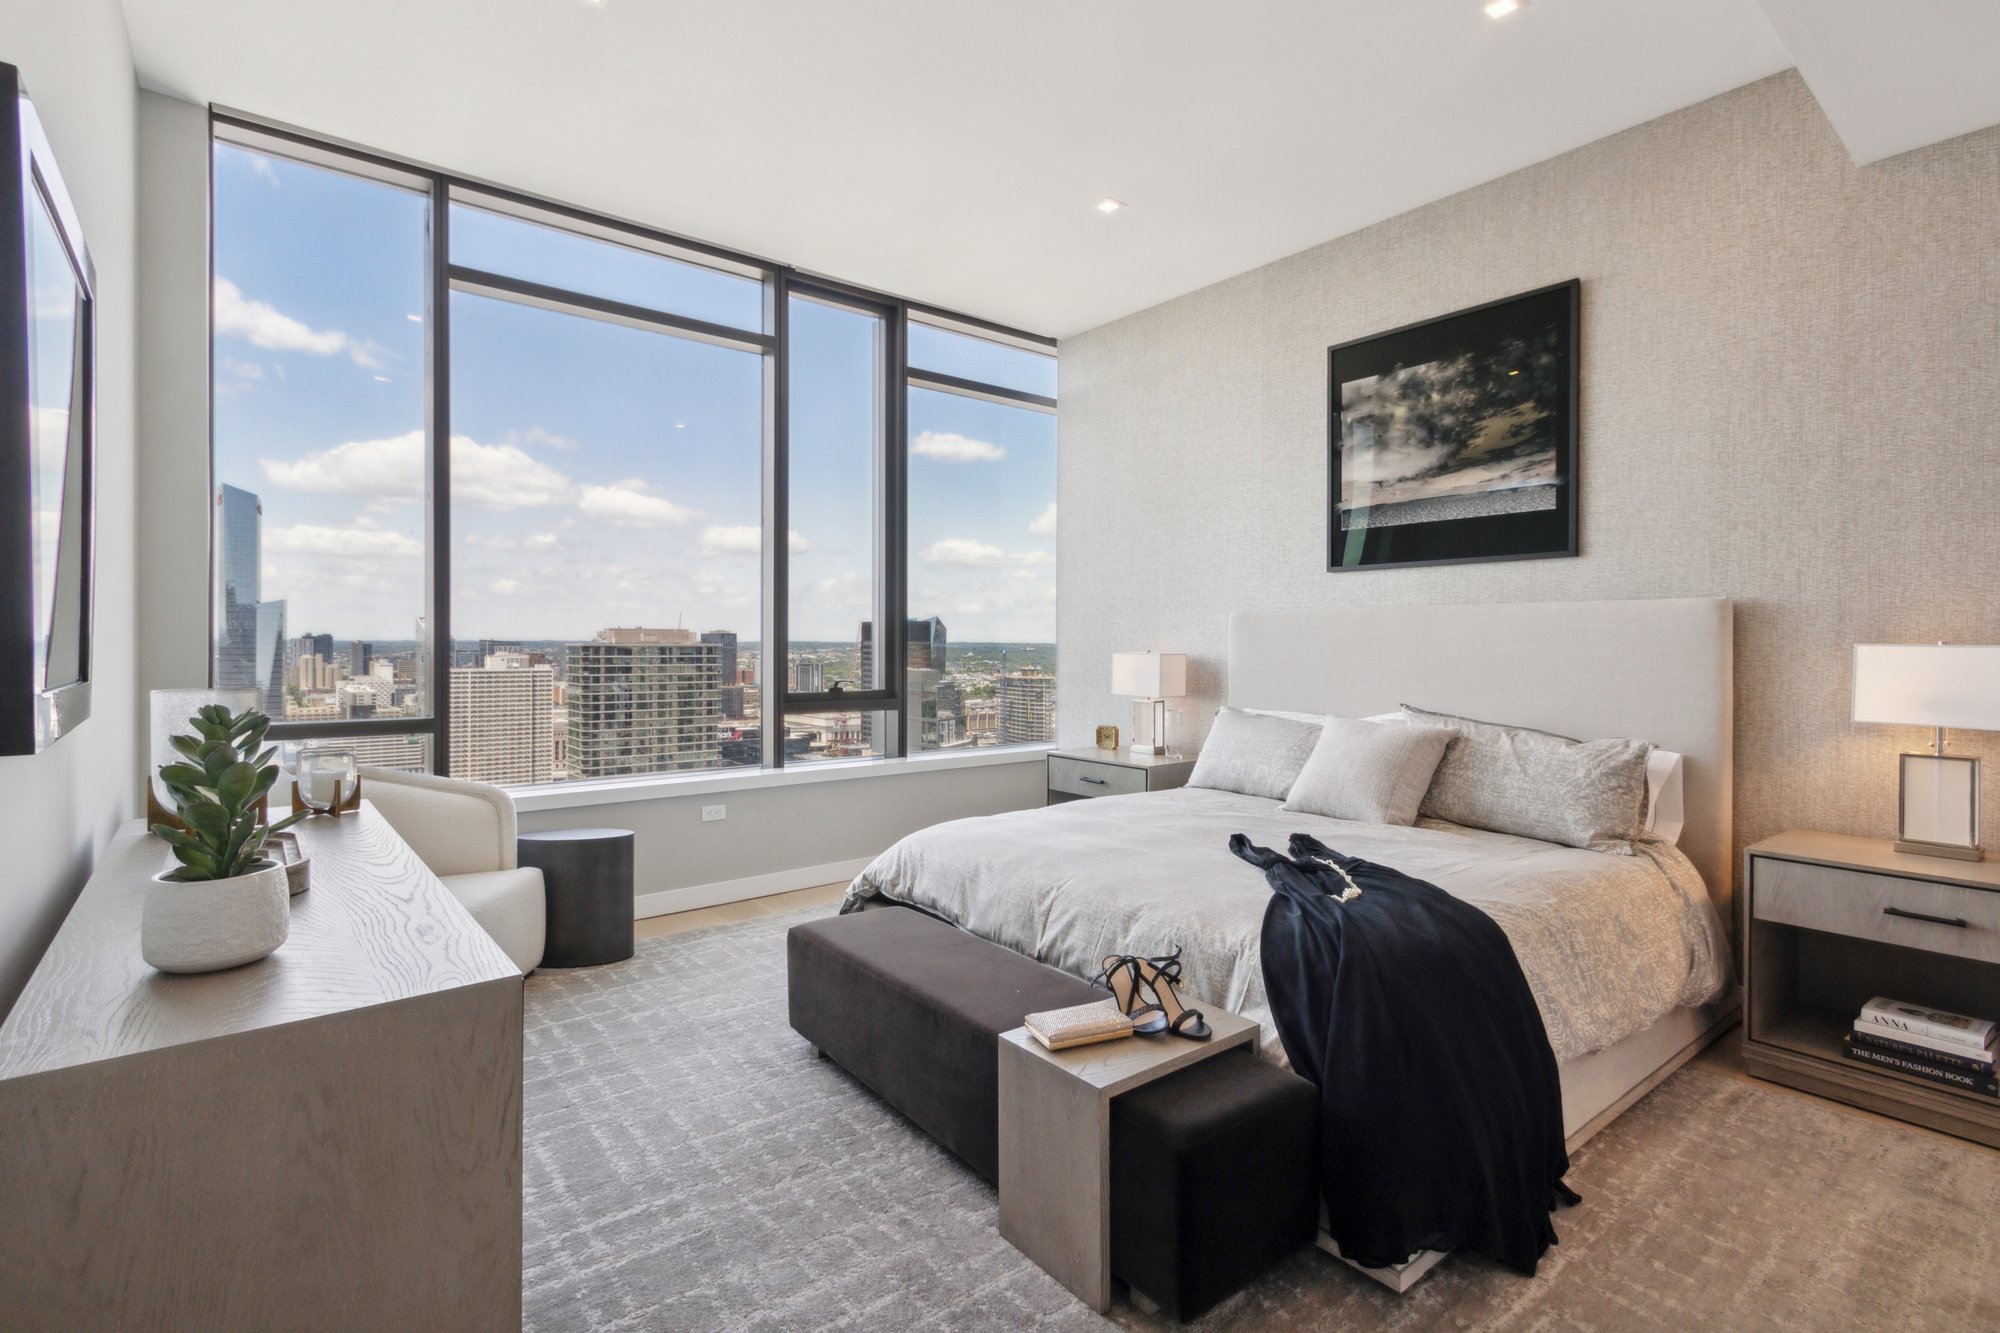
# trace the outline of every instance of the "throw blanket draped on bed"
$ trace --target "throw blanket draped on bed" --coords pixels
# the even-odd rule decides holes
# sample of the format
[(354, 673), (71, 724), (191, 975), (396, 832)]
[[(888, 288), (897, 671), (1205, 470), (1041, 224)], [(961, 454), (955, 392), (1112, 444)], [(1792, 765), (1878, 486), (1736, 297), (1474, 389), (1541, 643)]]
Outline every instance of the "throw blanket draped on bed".
[[(1558, 1066), (1533, 996), (1506, 936), (1485, 913), (1395, 869), (1341, 854), (1308, 835), (1292, 835), (1289, 858), (1237, 834), (1228, 841), (1231, 853), (1264, 870), (1272, 894), (1263, 919), (1261, 961), (1271, 1012), (1293, 1069), (1320, 1089), (1319, 1178), (1331, 1235), (1346, 1258), (1373, 1268), (1402, 1263), (1421, 1250), (1473, 1250), (1530, 1276), (1555, 1237), (1549, 1210), (1578, 1198), (1561, 1183), (1568, 1169)], [(1341, 901), (1350, 884), (1360, 895)]]

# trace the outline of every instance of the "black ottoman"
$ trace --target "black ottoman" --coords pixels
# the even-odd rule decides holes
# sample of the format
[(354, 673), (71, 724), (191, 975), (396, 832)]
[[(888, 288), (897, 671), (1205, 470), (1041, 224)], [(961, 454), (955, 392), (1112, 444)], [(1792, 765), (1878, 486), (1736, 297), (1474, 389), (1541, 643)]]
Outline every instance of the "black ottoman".
[(523, 833), (517, 839), (519, 865), (538, 867), (543, 871), (546, 893), (546, 940), (541, 966), (547, 968), (573, 968), (622, 961), (634, 954), (634, 832), (620, 829), (563, 829)]
[(1110, 1148), (1111, 1272), (1178, 1320), (1196, 1318), (1281, 1259), (1313, 1241), (1319, 1223), (1314, 1151), (1317, 1092), (1307, 1081), (1243, 1051), (1221, 1054), (1116, 1098), (1111, 1103)]
[(998, 1033), (1018, 1027), (1027, 1013), (1103, 1000), (1105, 991), (918, 911), (893, 906), (793, 926), (787, 938), (789, 1018), (793, 1029), (990, 1182), (998, 1179)]

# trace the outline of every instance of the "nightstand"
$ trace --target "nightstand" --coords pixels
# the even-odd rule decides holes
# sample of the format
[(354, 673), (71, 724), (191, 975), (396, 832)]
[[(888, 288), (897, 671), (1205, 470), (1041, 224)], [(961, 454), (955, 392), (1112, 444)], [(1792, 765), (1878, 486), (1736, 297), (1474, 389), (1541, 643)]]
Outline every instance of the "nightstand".
[(1794, 830), (1752, 846), (1745, 853), (1744, 897), (1746, 1021), (1744, 1061), (1751, 1074), (2000, 1148), (2000, 1099), (1861, 1064), (1842, 1055), (1841, 1039), (1865, 1000), (1878, 995), (1984, 1017), (2000, 1018), (2000, 865), (1898, 853), (1889, 842)]
[(1191, 756), (1173, 754), (1165, 755), (1133, 754), (1125, 750), (1082, 749), (1050, 752), (1047, 758), (1048, 804), (1093, 797), (1165, 790), (1184, 785), (1195, 764)]

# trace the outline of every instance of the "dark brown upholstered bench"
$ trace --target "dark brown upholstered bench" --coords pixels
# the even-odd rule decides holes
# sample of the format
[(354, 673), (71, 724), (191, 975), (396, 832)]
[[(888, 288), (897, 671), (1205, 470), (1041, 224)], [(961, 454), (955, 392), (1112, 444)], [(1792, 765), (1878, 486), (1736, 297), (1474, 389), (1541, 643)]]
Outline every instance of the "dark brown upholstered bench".
[(788, 933), (789, 1018), (793, 1029), (993, 1184), (998, 1179), (998, 1033), (1021, 1026), (1024, 1014), (1104, 999), (1107, 994), (1080, 980), (914, 910), (882, 908), (801, 924)]
[(1316, 1093), (1309, 1082), (1246, 1051), (1218, 1055), (1118, 1097), (1111, 1102), (1111, 1272), (1177, 1319), (1194, 1319), (1294, 1251), (1311, 1243), (1318, 1228), (1318, 1201), (1314, 1169)]
[[(998, 1033), (1018, 1027), (1026, 1013), (1104, 999), (1104, 991), (914, 909), (882, 908), (801, 924), (788, 933), (789, 1018), (799, 1034), (989, 1181), (998, 1179)], [(1311, 1241), (1318, 1221), (1313, 1164), (1315, 1095), (1309, 1083), (1247, 1053), (1224, 1053), (1114, 1099), (1111, 1126), (1111, 1265), (1113, 1274), (1177, 1317), (1189, 1319), (1238, 1289), (1274, 1262)]]

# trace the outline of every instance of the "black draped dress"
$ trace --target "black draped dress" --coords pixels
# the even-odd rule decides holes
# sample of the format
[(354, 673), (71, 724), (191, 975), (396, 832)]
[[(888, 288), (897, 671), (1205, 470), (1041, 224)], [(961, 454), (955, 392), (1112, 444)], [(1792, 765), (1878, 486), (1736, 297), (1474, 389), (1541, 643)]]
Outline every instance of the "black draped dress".
[[(1558, 1068), (1534, 998), (1504, 932), (1478, 909), (1397, 870), (1337, 853), (1308, 835), (1293, 834), (1289, 857), (1233, 836), (1230, 851), (1264, 871), (1273, 893), (1262, 925), (1261, 960), (1270, 1007), (1291, 1066), (1320, 1093), (1320, 1183), (1332, 1235), (1346, 1257), (1369, 1267), (1402, 1263), (1419, 1250), (1471, 1250), (1530, 1276), (1556, 1236), (1549, 1214), (1557, 1204), (1578, 1201), (1562, 1182), (1568, 1169)], [(1351, 880), (1360, 895), (1340, 901)]]

